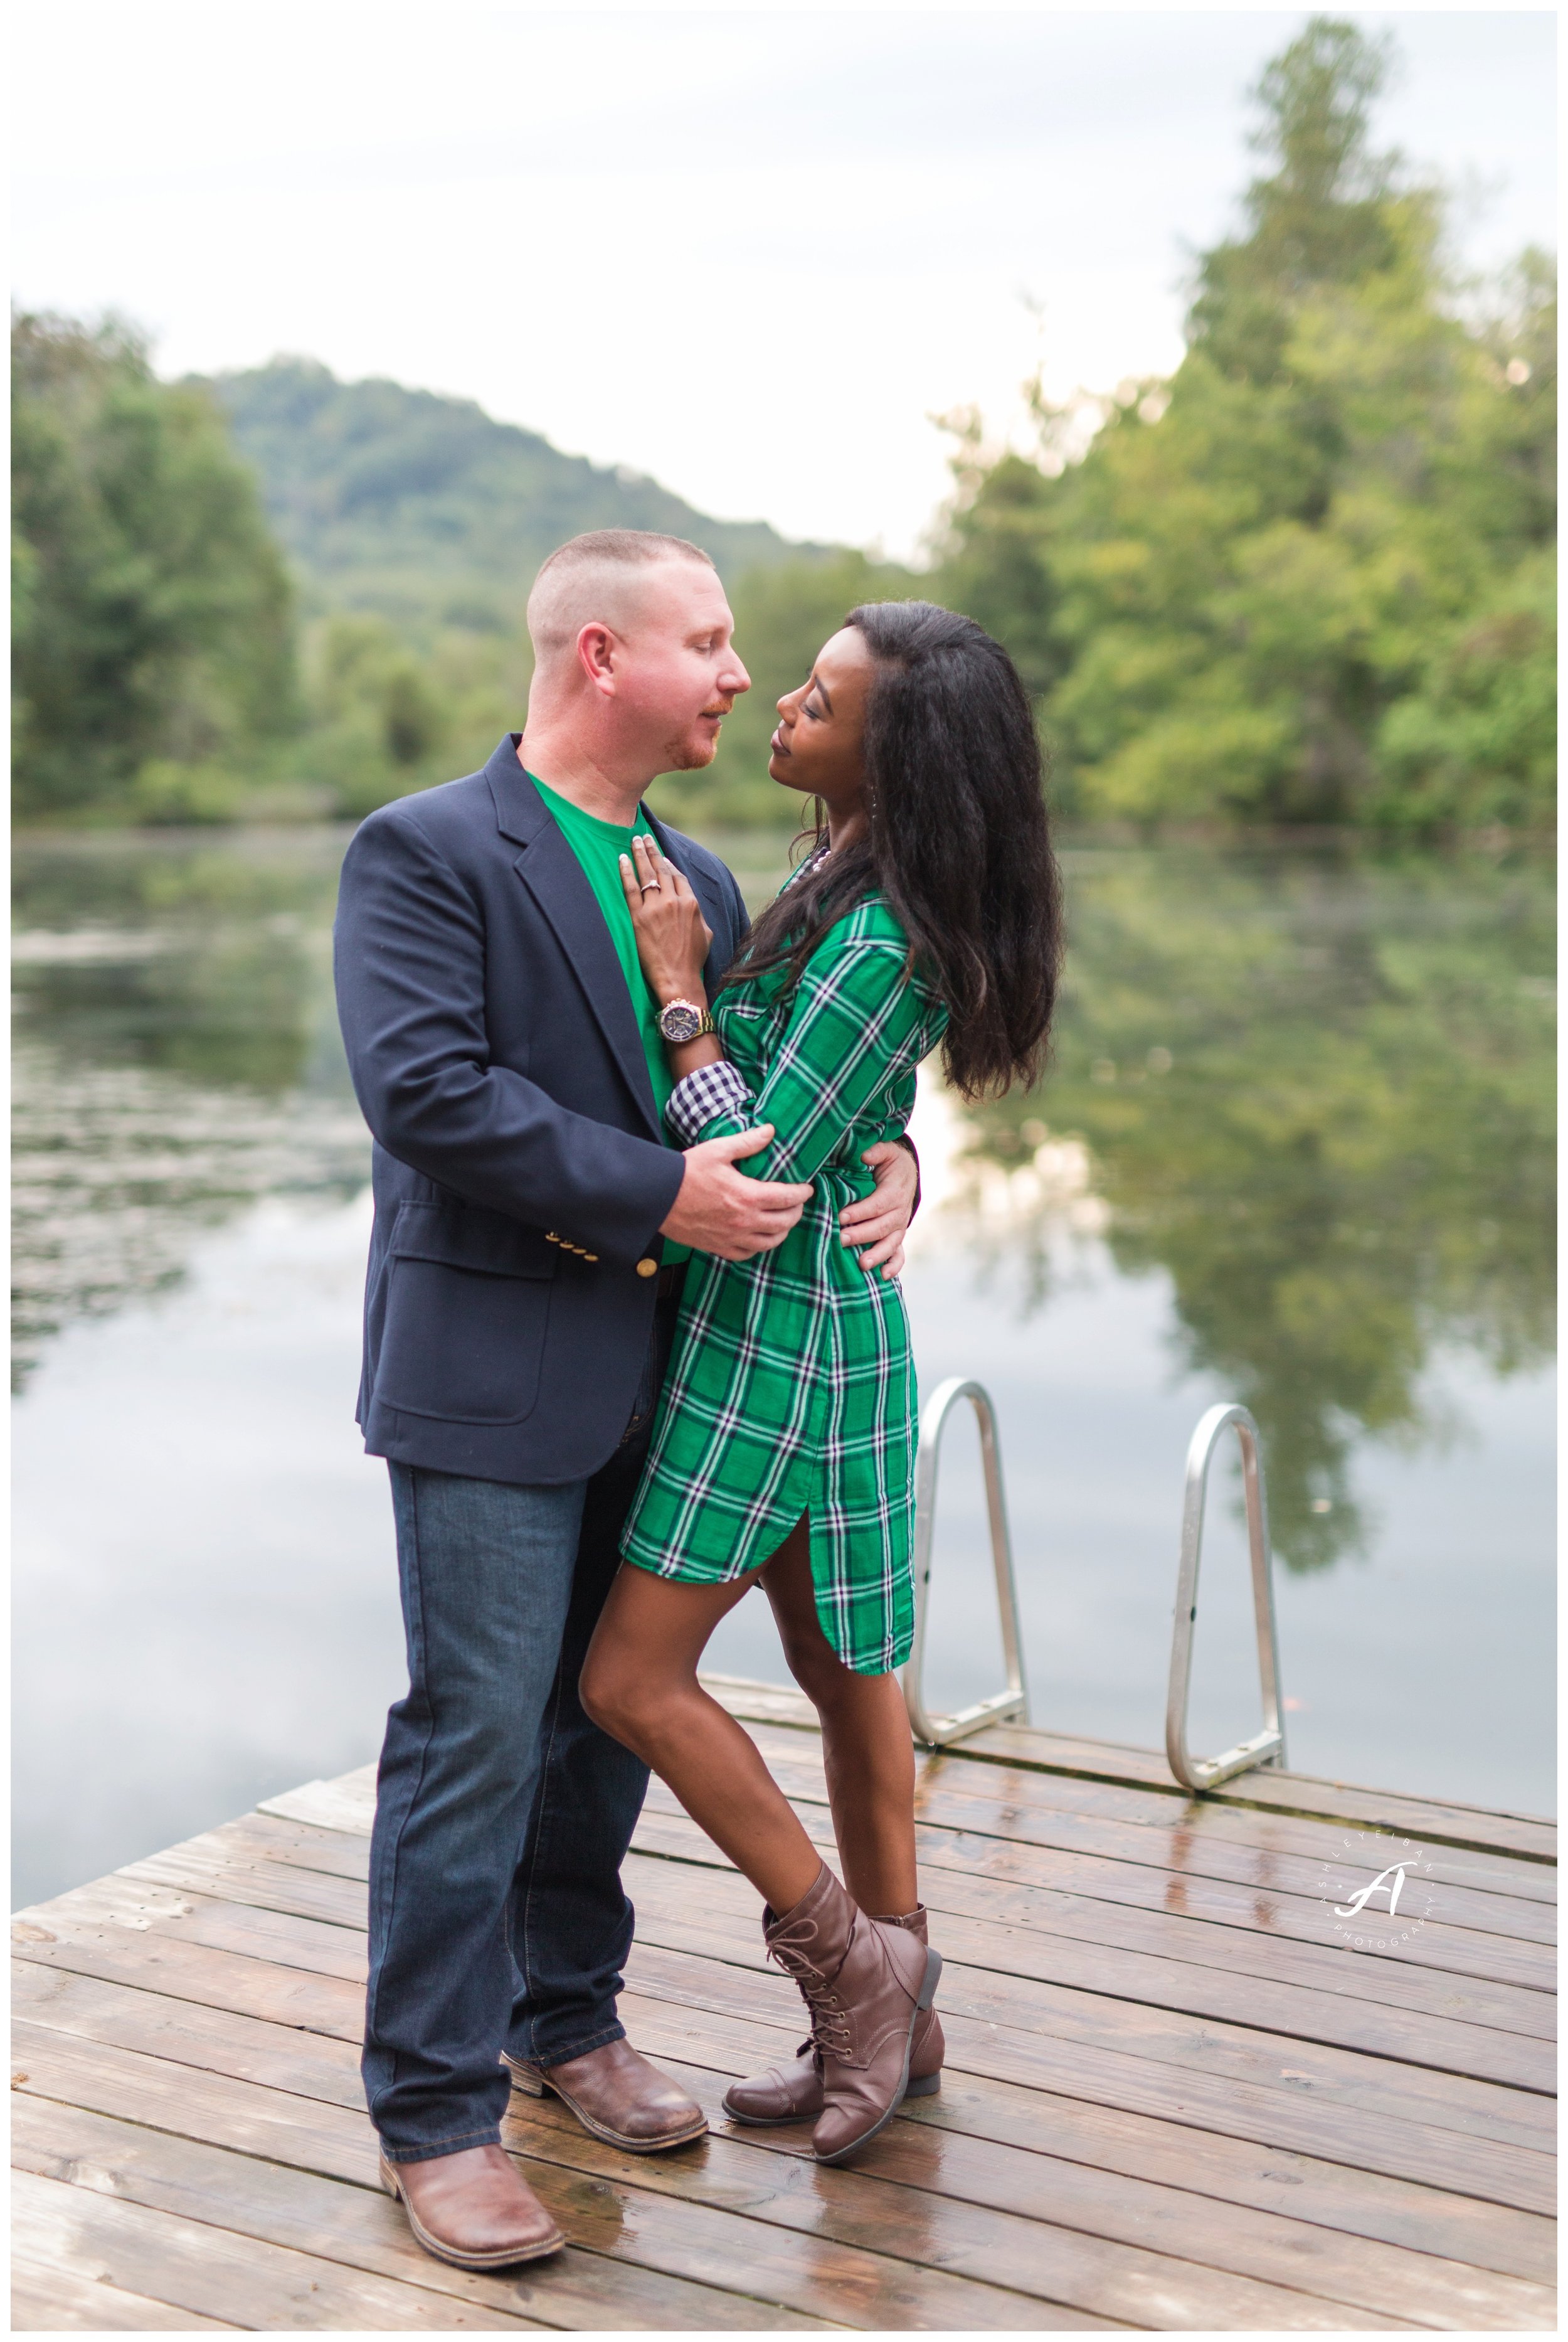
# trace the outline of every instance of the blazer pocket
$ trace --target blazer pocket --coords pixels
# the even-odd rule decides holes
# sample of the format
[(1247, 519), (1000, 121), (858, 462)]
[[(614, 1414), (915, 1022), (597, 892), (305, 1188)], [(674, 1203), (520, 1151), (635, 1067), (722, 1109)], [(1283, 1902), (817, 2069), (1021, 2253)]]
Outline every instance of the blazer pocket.
[(556, 1256), (540, 1232), (494, 1212), (437, 1205), (404, 1205), (399, 1212), (389, 1249), (386, 1306), (375, 1376), (375, 1399), (400, 1412), (455, 1422), (498, 1425), (520, 1423), (535, 1406)]

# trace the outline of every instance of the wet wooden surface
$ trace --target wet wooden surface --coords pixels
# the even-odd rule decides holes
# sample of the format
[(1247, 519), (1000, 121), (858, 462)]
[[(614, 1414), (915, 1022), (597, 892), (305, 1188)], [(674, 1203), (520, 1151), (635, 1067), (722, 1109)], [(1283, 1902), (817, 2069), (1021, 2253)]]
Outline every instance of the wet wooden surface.
[[(852, 2168), (817, 2169), (806, 2127), (738, 2130), (719, 2111), (730, 2078), (793, 2050), (803, 2027), (794, 1987), (764, 1964), (755, 1895), (655, 1783), (627, 1867), (639, 1922), (621, 2009), (634, 2041), (682, 2079), (709, 2110), (711, 2137), (663, 2157), (627, 2157), (587, 2137), (556, 2101), (514, 2097), (505, 2142), (571, 2240), (556, 2261), (474, 2276), (431, 2261), (380, 2188), (358, 2077), (371, 1771), (271, 1798), (255, 1813), (19, 1916), (14, 1925), (15, 2330), (766, 2329), (1508, 2330), (1553, 2327), (1553, 1829), (1540, 1819), (1257, 1772), (1200, 1801), (1184, 1796), (1153, 1753), (1009, 1727), (921, 1763), (920, 1849), (950, 2053), (941, 2095), (914, 2103)], [(1421, 1922), (1392, 1953), (1343, 1947), (1327, 1907), (1380, 1832), (1411, 1842)], [(750, 1727), (814, 1838), (832, 1855), (819, 1745), (805, 1705), (787, 1690), (714, 1683)]]

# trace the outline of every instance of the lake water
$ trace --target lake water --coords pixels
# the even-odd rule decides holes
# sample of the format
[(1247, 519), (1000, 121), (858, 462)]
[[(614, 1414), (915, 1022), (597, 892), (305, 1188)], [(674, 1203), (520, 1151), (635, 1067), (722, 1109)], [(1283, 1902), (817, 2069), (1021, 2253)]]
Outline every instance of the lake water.
[[(1260, 1421), (1274, 1533), (1290, 1761), (1303, 1771), (1544, 1812), (1553, 1800), (1552, 898), (1549, 869), (1533, 857), (1068, 847), (1071, 962), (1053, 1074), (1034, 1096), (966, 1113), (931, 1082), (916, 1114), (926, 1193), (905, 1281), (924, 1388), (954, 1373), (984, 1381), (998, 1406), (1035, 1723), (1154, 1746), (1161, 1741), (1185, 1443), (1209, 1403), (1239, 1397)], [(17, 851), (15, 1585), (15, 1902), (35, 1900), (219, 1821), (287, 1786), (367, 1761), (403, 1682), (385, 1467), (363, 1456), (353, 1423), (369, 1155), (335, 1034), (328, 939), (343, 831), (24, 839)], [(974, 1436), (965, 1418), (944, 1450), (928, 1694), (950, 1704), (997, 1688), (1002, 1675)], [(1226, 1746), (1259, 1719), (1235, 1487), (1217, 1470), (1200, 1607), (1191, 1745)], [(776, 1680), (784, 1673), (764, 1604), (752, 1596), (720, 1630), (714, 1665)], [(755, 902), (779, 875), (776, 841), (731, 838), (724, 846)]]

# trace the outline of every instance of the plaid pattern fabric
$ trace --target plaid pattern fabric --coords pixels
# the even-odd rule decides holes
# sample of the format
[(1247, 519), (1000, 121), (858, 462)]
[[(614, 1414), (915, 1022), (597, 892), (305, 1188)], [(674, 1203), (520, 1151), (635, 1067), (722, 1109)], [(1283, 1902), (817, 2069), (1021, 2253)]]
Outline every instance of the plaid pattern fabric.
[(724, 1113), (743, 1116), (751, 1096), (744, 1076), (727, 1058), (697, 1068), (676, 1084), (664, 1107), (664, 1119), (683, 1146), (696, 1145), (707, 1125)]
[(761, 1566), (808, 1510), (818, 1615), (834, 1649), (856, 1672), (882, 1674), (907, 1657), (913, 1632), (911, 1556), (916, 1398), (907, 1320), (898, 1284), (865, 1271), (839, 1238), (838, 1211), (874, 1185), (859, 1156), (869, 1145), (901, 1134), (914, 1105), (917, 1066), (943, 1036), (947, 1010), (912, 966), (906, 937), (884, 899), (872, 896), (831, 928), (792, 989), (778, 971), (724, 988), (714, 1013), (727, 1056), (751, 1096), (743, 1114), (721, 1098), (700, 1128), (704, 1138), (773, 1122), (775, 1139), (737, 1166), (755, 1176), (814, 1182), (803, 1218), (779, 1248), (740, 1263), (694, 1254), (647, 1465), (622, 1544), (626, 1559), (653, 1573), (690, 1582), (726, 1582)]

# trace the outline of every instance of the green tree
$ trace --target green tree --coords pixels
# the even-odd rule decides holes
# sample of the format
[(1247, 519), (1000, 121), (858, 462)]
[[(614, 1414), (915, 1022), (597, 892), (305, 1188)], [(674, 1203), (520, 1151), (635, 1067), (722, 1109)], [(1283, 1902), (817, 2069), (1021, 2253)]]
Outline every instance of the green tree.
[(1370, 112), (1386, 67), (1385, 51), (1346, 23), (1319, 18), (1267, 68), (1257, 88), (1264, 170), (1246, 193), (1243, 230), (1200, 260), (1184, 361), (1170, 381), (1128, 384), (1094, 406), (1092, 444), (1073, 460), (1084, 415), (1037, 402), (1039, 451), (986, 465), (965, 445), (940, 589), (1006, 640), (1037, 694), (1069, 806), (1144, 821), (1212, 816), (1291, 822), (1371, 822), (1412, 827), (1549, 819), (1553, 739), (1547, 680), (1553, 640), (1545, 556), (1553, 536), (1554, 289), (1549, 263), (1533, 254), (1481, 312), (1443, 273), (1438, 194), (1403, 185), (1396, 161), (1371, 149)]
[(136, 776), (146, 774), (144, 810), (178, 802), (182, 775), (195, 778), (196, 811), (215, 766), (249, 762), (295, 723), (291, 594), (284, 565), (268, 535), (253, 478), (232, 452), (224, 421), (204, 392), (159, 384), (136, 335), (112, 322), (93, 330), (57, 316), (23, 315), (13, 324), (15, 801), (25, 819), (136, 806)]
[(484, 635), (471, 629), (443, 629), (416, 649), (386, 619), (340, 614), (319, 621), (306, 631), (302, 661), (308, 726), (295, 755), (300, 777), (323, 792), (327, 811), (356, 817), (399, 796), (450, 778), (481, 763), (503, 731), (521, 724), (530, 670), (526, 642), (510, 627)]

